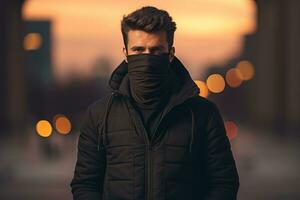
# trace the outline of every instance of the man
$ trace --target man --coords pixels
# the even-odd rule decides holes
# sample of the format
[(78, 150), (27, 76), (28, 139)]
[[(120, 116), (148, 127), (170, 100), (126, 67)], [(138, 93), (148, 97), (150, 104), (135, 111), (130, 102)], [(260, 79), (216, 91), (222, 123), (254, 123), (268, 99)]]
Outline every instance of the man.
[(121, 23), (124, 45), (123, 52), (126, 59), (113, 71), (109, 80), (109, 86), (112, 92), (88, 106), (80, 131), (76, 166), (71, 186), (74, 200), (97, 200), (101, 199), (112, 200), (184, 200), (232, 200), (236, 199), (239, 186), (239, 178), (230, 144), (225, 131), (224, 124), (216, 104), (200, 96), (199, 89), (192, 79), (184, 66), (174, 54), (173, 40), (176, 26), (167, 12), (150, 6), (145, 6), (124, 17)]

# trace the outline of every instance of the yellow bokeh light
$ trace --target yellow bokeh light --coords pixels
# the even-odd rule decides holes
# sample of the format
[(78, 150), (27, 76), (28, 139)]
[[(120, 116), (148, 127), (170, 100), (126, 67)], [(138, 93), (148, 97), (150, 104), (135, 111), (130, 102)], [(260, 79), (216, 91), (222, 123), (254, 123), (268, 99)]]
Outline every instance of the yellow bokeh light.
[(253, 78), (255, 72), (254, 71), (254, 66), (248, 61), (242, 61), (240, 62), (239, 62), (236, 68), (239, 69), (242, 75), (242, 79), (245, 80), (249, 80)]
[(24, 39), (24, 49), (29, 51), (31, 50), (35, 50), (39, 48), (40, 48), (40, 47), (42, 43), (42, 38), (40, 34), (38, 33), (30, 33), (26, 35)]
[(208, 89), (205, 83), (205, 82), (198, 80), (196, 80), (194, 81), (199, 88), (200, 90), (199, 96), (201, 96), (207, 98), (209, 93)]
[(70, 133), (71, 129), (71, 123), (69, 119), (65, 116), (61, 114), (59, 114), (54, 117), (54, 119), (55, 127), (58, 132), (59, 133), (65, 135), (69, 133)]
[(43, 137), (49, 137), (51, 135), (52, 131), (52, 127), (50, 123), (46, 120), (40, 120), (36, 125), (36, 130), (38, 134), (39, 135)]
[(229, 69), (226, 73), (226, 78), (225, 76), (227, 84), (231, 87), (235, 87), (233, 88), (240, 86), (242, 82), (243, 78), (243, 76), (240, 70), (236, 68), (233, 68)]
[(225, 87), (225, 82), (223, 77), (219, 74), (213, 74), (209, 76), (206, 81), (208, 89), (212, 92), (215, 93), (219, 93), (223, 91)]

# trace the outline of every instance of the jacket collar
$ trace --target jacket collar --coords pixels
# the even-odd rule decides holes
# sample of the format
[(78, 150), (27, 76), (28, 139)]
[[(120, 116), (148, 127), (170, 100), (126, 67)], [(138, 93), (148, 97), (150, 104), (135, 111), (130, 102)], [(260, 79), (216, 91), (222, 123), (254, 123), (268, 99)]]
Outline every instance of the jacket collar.
[[(171, 63), (171, 67), (177, 80), (174, 81), (174, 85), (172, 89), (169, 101), (163, 110), (161, 119), (163, 119), (166, 114), (173, 108), (178, 105), (191, 98), (199, 95), (200, 90), (191, 77), (189, 73), (179, 59), (175, 56)], [(127, 63), (123, 60), (112, 73), (109, 79), (108, 86), (112, 90), (112, 94), (109, 98), (106, 108), (105, 115), (100, 128), (101, 130), (98, 136), (98, 150), (102, 149), (106, 145), (107, 139), (106, 137), (107, 129), (106, 123), (109, 110), (112, 104), (114, 95), (118, 93), (128, 98), (127, 100), (131, 97), (130, 95), (128, 75), (127, 72), (128, 72)], [(194, 114), (192, 108), (188, 107), (192, 116), (192, 126), (190, 146), (190, 152), (192, 148), (194, 130)]]

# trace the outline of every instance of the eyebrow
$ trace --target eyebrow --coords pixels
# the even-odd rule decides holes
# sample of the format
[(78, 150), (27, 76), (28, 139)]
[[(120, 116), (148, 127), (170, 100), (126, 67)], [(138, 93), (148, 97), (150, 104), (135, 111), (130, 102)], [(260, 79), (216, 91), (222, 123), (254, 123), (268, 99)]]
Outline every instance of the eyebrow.
[[(143, 46), (133, 46), (130, 48), (132, 51), (137, 50), (143, 50), (146, 48)], [(162, 45), (158, 45), (158, 46), (151, 47), (150, 50), (155, 50), (164, 49), (166, 48)]]

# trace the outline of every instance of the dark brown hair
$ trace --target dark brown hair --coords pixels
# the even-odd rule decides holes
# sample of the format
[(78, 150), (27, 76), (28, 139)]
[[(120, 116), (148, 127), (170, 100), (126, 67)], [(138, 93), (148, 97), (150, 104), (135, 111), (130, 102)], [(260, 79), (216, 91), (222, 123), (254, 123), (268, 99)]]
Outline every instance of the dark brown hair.
[(176, 29), (176, 24), (173, 20), (172, 22), (172, 17), (169, 15), (167, 11), (151, 6), (145, 6), (141, 8), (127, 15), (128, 16), (124, 15), (122, 20), (121, 23), (121, 28), (124, 44), (127, 50), (128, 40), (128, 34), (129, 30), (141, 30), (150, 33), (161, 31), (165, 31), (167, 36), (168, 43), (169, 49), (173, 46), (174, 33)]

